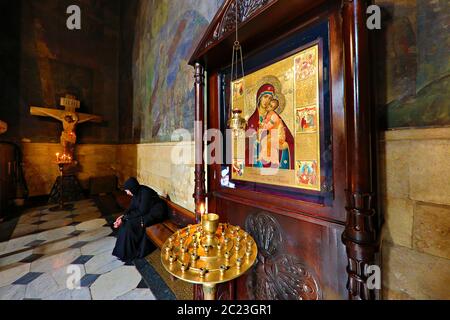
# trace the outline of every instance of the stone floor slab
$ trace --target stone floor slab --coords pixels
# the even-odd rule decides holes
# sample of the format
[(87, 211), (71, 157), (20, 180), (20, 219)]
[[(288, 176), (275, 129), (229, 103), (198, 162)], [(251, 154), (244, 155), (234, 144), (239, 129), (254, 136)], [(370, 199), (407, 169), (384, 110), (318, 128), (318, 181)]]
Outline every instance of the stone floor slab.
[(28, 273), (29, 273), (30, 269), (30, 264), (28, 263), (16, 263), (14, 264), (6, 266), (8, 267), (0, 268), (0, 287), (3, 287), (11, 284), (19, 279)]
[(131, 301), (148, 300), (156, 300), (156, 299), (152, 292), (148, 289), (135, 289), (117, 298), (116, 300), (127, 300)]
[(142, 277), (135, 267), (127, 266), (123, 266), (99, 277), (94, 283), (91, 287), (91, 292), (93, 300), (112, 300), (122, 296), (131, 291), (135, 289), (141, 280)]
[(49, 273), (45, 273), (29, 284), (27, 286), (25, 294), (25, 298), (37, 298), (42, 299), (51, 295), (58, 291), (59, 287), (57, 283)]
[(111, 228), (107, 227), (103, 227), (101, 228), (100, 228), (83, 232), (78, 236), (78, 240), (81, 241), (93, 241), (109, 236), (111, 232)]
[(31, 272), (50, 272), (54, 270), (58, 269), (69, 264), (81, 255), (80, 249), (71, 249), (69, 250), (65, 250), (59, 253), (52, 255), (44, 257), (36, 261), (31, 264)]
[(95, 255), (100, 254), (107, 251), (112, 252), (116, 242), (116, 238), (112, 237), (106, 237), (92, 242), (86, 245), (82, 248), (81, 249), (82, 254), (85, 255)]
[(90, 292), (91, 291), (87, 288), (79, 288), (81, 289), (76, 289), (70, 290), (68, 289), (59, 291), (45, 298), (44, 300), (61, 300), (59, 301), (68, 300), (92, 300)]
[(9, 300), (7, 301), (16, 300), (23, 300), (25, 297), (26, 286), (22, 285), (8, 285), (10, 286), (0, 287), (0, 300)]
[(117, 257), (112, 256), (111, 252), (104, 252), (104, 253), (96, 255), (85, 264), (86, 272), (92, 274), (103, 274), (111, 271), (120, 267), (124, 265), (124, 263), (116, 258)]
[(95, 219), (93, 220), (87, 221), (79, 224), (76, 226), (76, 230), (85, 231), (93, 230), (104, 226), (107, 222), (105, 219)]

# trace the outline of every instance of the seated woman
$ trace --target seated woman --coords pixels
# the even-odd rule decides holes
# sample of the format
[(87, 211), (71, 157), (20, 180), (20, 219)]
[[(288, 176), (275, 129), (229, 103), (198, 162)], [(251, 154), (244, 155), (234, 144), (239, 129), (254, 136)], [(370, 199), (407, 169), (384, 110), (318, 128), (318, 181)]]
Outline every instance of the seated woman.
[(167, 208), (166, 204), (155, 191), (148, 187), (139, 184), (136, 178), (129, 178), (125, 184), (125, 192), (133, 198), (129, 208), (125, 211), (124, 215), (120, 216), (114, 223), (114, 228), (118, 229), (117, 241), (112, 254), (124, 262), (130, 262), (137, 258), (143, 258), (149, 254), (155, 248), (146, 235), (146, 227), (159, 223), (166, 219), (167, 213)]

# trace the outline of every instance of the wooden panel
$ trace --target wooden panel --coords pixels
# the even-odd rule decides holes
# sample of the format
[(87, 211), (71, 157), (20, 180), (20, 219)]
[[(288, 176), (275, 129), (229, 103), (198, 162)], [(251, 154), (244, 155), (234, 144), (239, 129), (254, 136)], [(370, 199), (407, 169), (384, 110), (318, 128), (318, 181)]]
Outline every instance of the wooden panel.
[(168, 228), (162, 223), (158, 224), (156, 224), (147, 228), (146, 233), (148, 237), (154, 244), (160, 248), (162, 247), (165, 242), (173, 233), (173, 231)]
[[(271, 247), (277, 241), (271, 233), (280, 234), (280, 243), (276, 250), (270, 251), (270, 256), (264, 253), (265, 249), (263, 245), (259, 244), (258, 264), (244, 277), (240, 278), (237, 284), (237, 295), (239, 299), (271, 299), (272, 297), (256, 292), (254, 288), (248, 286), (249, 277), (253, 277), (262, 283), (274, 286), (277, 290), (288, 289), (291, 285), (295, 285), (295, 280), (301, 280), (301, 278), (290, 275), (283, 284), (279, 275), (276, 279), (270, 279), (267, 274), (272, 275), (277, 274), (269, 270), (273, 264), (284, 256), (292, 258), (305, 266), (315, 278), (320, 289), (319, 299), (345, 299), (347, 295), (346, 284), (347, 279), (345, 270), (346, 264), (345, 248), (340, 238), (345, 226), (341, 224), (335, 224), (313, 218), (300, 216), (290, 217), (253, 207), (240, 204), (230, 200), (218, 199), (219, 213), (224, 219), (235, 225), (239, 225), (251, 232), (248, 221), (258, 215), (264, 215), (270, 217), (275, 223), (277, 231), (267, 227), (272, 223), (265, 223), (256, 238), (263, 237)], [(283, 299), (277, 295), (276, 299)], [(307, 294), (302, 298), (308, 298)], [(293, 299), (293, 295), (288, 298)]]
[(175, 225), (179, 228), (181, 227), (185, 227), (190, 224), (195, 224), (195, 217), (194, 213), (174, 203), (168, 199), (162, 197), (162, 198), (166, 203), (168, 207), (168, 212), (169, 220)]
[(6, 211), (8, 207), (8, 203), (15, 197), (16, 186), (15, 181), (15, 174), (18, 167), (15, 157), (15, 152), (14, 145), (10, 144), (2, 143), (0, 145), (0, 218), (6, 216)]

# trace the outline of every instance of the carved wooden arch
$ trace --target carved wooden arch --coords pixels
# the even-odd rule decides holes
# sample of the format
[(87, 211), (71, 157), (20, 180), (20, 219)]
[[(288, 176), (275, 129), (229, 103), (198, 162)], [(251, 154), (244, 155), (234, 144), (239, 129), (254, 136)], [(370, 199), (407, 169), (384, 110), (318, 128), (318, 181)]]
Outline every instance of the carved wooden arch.
[(210, 47), (235, 31), (236, 11), (236, 5), (238, 2), (237, 17), (238, 25), (242, 25), (242, 23), (246, 22), (258, 14), (259, 11), (269, 6), (279, 0), (237, 0), (233, 1), (225, 1), (221, 8), (209, 26), (204, 36), (197, 47), (197, 49), (193, 55), (194, 57), (199, 55)]
[[(343, 130), (345, 137), (345, 185), (340, 190), (344, 197), (340, 210), (346, 213), (346, 220), (342, 222), (345, 227), (342, 236), (342, 242), (345, 246), (347, 258), (347, 287), (349, 299), (370, 300), (380, 298), (379, 293), (368, 288), (367, 283), (368, 276), (365, 272), (367, 266), (379, 263), (381, 219), (377, 211), (376, 188), (377, 179), (374, 153), (376, 141), (376, 135), (372, 112), (369, 32), (366, 26), (366, 12), (369, 1), (363, 0), (226, 0), (210, 25), (189, 62), (196, 69), (196, 120), (204, 121), (205, 95), (205, 82), (215, 85), (216, 78), (204, 79), (205, 70), (211, 74), (230, 63), (228, 55), (222, 53), (231, 51), (231, 46), (234, 40), (235, 2), (244, 5), (245, 10), (238, 11), (238, 18), (241, 37), (241, 42), (247, 52), (258, 49), (258, 45), (253, 39), (256, 34), (271, 30), (274, 39), (290, 28), (298, 28), (304, 14), (306, 21), (313, 21), (315, 12), (320, 15), (319, 7), (340, 7), (339, 14), (342, 39), (342, 95), (345, 117)], [(207, 197), (205, 185), (205, 173), (203, 165), (195, 165), (195, 194), (197, 218), (199, 215), (199, 206)], [(203, 163), (203, 126), (196, 129), (196, 151), (197, 163)], [(211, 106), (217, 104), (217, 97), (210, 93), (208, 98), (209, 112), (219, 112)], [(263, 22), (267, 17), (271, 18), (266, 26)]]

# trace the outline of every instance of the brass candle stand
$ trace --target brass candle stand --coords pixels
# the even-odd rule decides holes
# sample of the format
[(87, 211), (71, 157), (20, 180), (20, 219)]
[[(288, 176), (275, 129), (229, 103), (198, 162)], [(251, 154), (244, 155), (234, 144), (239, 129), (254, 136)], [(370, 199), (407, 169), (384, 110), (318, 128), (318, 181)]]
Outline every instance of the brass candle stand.
[(197, 225), (191, 225), (175, 233), (163, 244), (161, 255), (162, 264), (169, 273), (175, 277), (190, 283), (203, 285), (204, 300), (214, 300), (216, 293), (216, 285), (222, 283), (230, 281), (239, 277), (252, 267), (256, 260), (257, 254), (257, 246), (252, 237), (238, 226), (219, 223), (219, 216), (215, 214), (204, 214), (202, 218), (202, 223)]

